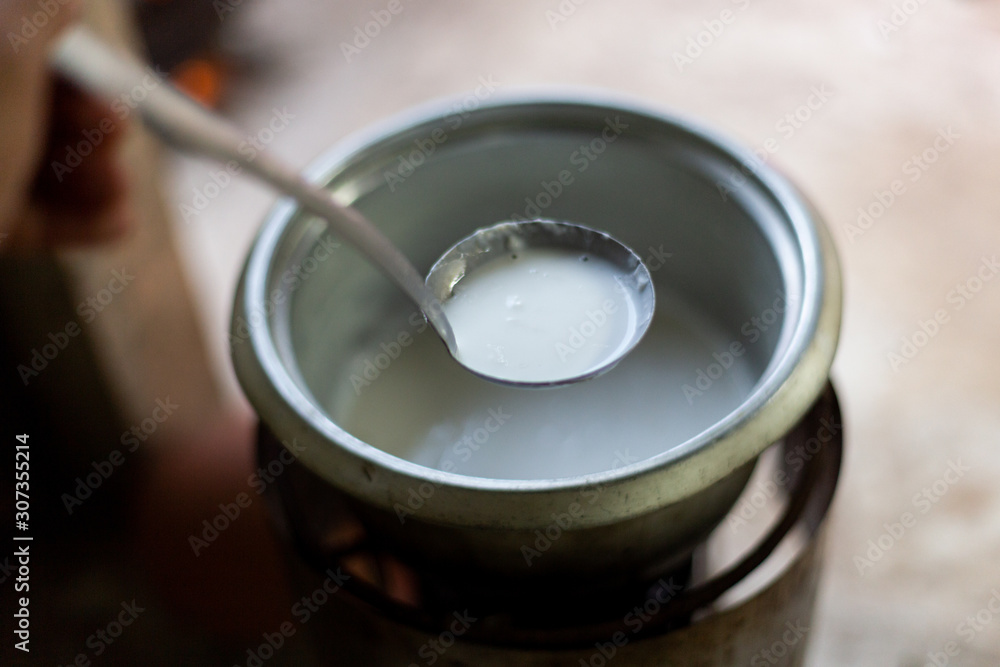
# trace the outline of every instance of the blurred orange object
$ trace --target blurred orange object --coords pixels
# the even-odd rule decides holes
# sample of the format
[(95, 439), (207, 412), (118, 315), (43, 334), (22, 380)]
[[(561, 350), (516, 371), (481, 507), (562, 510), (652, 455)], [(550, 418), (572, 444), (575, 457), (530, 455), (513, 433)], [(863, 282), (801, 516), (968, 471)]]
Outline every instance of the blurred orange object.
[(188, 59), (178, 65), (171, 73), (171, 78), (177, 87), (193, 97), (209, 108), (216, 108), (222, 97), (225, 79), (225, 65), (220, 59), (209, 56), (203, 56)]

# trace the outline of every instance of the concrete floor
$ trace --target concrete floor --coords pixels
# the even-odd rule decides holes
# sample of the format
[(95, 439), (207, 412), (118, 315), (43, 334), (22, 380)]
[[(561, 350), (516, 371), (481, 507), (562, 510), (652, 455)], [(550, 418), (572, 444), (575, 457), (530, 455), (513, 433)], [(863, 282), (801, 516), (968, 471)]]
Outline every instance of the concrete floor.
[[(475, 88), (481, 76), (493, 78), (504, 88), (525, 84), (588, 84), (624, 92), (702, 118), (757, 148), (773, 137), (778, 148), (769, 161), (798, 183), (823, 213), (840, 247), (846, 292), (843, 338), (834, 370), (846, 417), (848, 444), (846, 468), (836, 504), (810, 664), (921, 667), (953, 641), (950, 665), (1000, 665), (1000, 618), (987, 607), (1000, 585), (1000, 279), (982, 282), (980, 291), (959, 298), (956, 287), (990, 274), (981, 262), (1000, 254), (1000, 191), (995, 184), (1000, 162), (1000, 10), (988, 3), (903, 2), (910, 14), (888, 2), (722, 1), (582, 0), (488, 3), (402, 1), (403, 10), (348, 61), (340, 46), (388, 2), (363, 0), (350, 3), (288, 0), (239, 4), (225, 19), (232, 48), (265, 65), (251, 79), (237, 85), (227, 113), (252, 132), (267, 125), (277, 107), (294, 116), (273, 141), (275, 151), (303, 165), (348, 133), (418, 102)], [(208, 181), (213, 167), (176, 157), (169, 199), (178, 207), (178, 230), (203, 308), (216, 358), (235, 402), (241, 401), (226, 357), (226, 325), (239, 266), (273, 195), (251, 182), (236, 180), (186, 222), (179, 212)], [(862, 558), (907, 511), (915, 521), (868, 567)], [(926, 320), (945, 320), (911, 359), (895, 359)], [(676, 59), (710, 25), (719, 35), (702, 34), (703, 50), (691, 49), (689, 63)], [(933, 148), (940, 132), (951, 136), (919, 166), (912, 159)], [(798, 110), (804, 120), (790, 132), (781, 120)], [(812, 110), (800, 110), (816, 90)], [(886, 193), (900, 180), (890, 205)], [(873, 215), (859, 222), (859, 208)]]

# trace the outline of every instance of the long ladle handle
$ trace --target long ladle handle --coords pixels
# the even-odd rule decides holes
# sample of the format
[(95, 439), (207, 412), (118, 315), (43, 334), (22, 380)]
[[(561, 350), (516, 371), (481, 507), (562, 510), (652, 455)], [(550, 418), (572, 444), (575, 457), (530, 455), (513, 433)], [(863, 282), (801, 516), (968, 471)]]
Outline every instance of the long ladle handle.
[(182, 150), (212, 158), (223, 163), (233, 161), (282, 193), (293, 197), (306, 209), (327, 221), (336, 235), (350, 243), (392, 280), (419, 306), (453, 355), (458, 351), (454, 334), (441, 309), (440, 303), (425, 284), (423, 278), (398, 248), (354, 208), (338, 204), (328, 192), (304, 179), (300, 173), (266, 151), (257, 151), (252, 158), (238, 151), (244, 137), (236, 128), (173, 87), (154, 72), (129, 55), (112, 48), (84, 27), (77, 26), (67, 30), (57, 43), (50, 56), (50, 63), (58, 72), (91, 93), (109, 100), (126, 99), (137, 108), (145, 124), (166, 142)]

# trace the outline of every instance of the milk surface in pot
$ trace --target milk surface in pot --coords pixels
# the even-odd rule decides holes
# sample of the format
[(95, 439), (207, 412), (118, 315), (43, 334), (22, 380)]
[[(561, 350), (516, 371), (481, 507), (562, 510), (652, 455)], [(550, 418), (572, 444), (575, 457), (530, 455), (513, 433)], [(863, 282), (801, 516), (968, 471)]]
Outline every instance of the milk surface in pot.
[[(668, 293), (659, 293), (653, 322), (643, 341), (615, 368), (597, 378), (569, 386), (547, 389), (527, 389), (502, 386), (474, 376), (452, 359), (440, 341), (421, 318), (405, 318), (389, 323), (368, 348), (358, 350), (327, 406), (334, 419), (357, 438), (414, 463), (464, 475), (500, 479), (547, 479), (597, 473), (637, 462), (670, 449), (701, 433), (736, 408), (754, 386), (757, 376), (743, 357), (725, 353), (733, 344), (711, 322)], [(718, 375), (705, 390), (698, 373)], [(396, 351), (392, 344), (400, 345), (395, 359), (385, 350)]]

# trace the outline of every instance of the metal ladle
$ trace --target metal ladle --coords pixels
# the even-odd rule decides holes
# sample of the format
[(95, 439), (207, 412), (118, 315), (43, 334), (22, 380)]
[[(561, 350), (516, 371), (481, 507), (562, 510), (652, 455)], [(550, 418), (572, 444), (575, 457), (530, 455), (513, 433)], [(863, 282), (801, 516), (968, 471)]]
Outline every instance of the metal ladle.
[[(167, 83), (133, 57), (111, 47), (88, 30), (79, 26), (68, 29), (53, 47), (49, 61), (55, 70), (87, 91), (109, 100), (130, 97), (145, 124), (166, 142), (179, 149), (226, 163), (232, 161), (285, 195), (292, 197), (305, 209), (325, 220), (338, 237), (346, 240), (397, 284), (420, 308), (453, 357), (462, 364), (454, 332), (442, 310), (442, 300), (449, 298), (455, 283), (499, 249), (514, 243), (571, 249), (585, 249), (634, 273), (650, 287), (649, 275), (641, 261), (632, 251), (607, 235), (567, 223), (505, 223), (480, 230), (448, 251), (435, 265), (425, 281), (401, 251), (355, 208), (338, 204), (327, 191), (305, 180), (303, 176), (268, 152), (259, 150), (252, 158), (239, 151), (243, 136), (237, 129)], [(649, 288), (641, 308), (648, 315), (622, 353), (594, 372), (584, 376), (557, 378), (544, 382), (515, 382), (485, 374), (467, 366), (473, 373), (500, 383), (524, 386), (550, 386), (566, 384), (592, 377), (613, 367), (645, 333), (652, 315), (653, 291)], [(147, 93), (141, 100), (130, 95), (138, 85)], [(460, 277), (454, 269), (460, 264), (464, 268)], [(154, 85), (142, 84), (152, 77)]]
[(596, 377), (611, 369), (638, 344), (650, 325), (655, 307), (655, 294), (648, 268), (635, 252), (608, 234), (582, 225), (548, 220), (534, 220), (519, 222), (504, 222), (479, 229), (450, 248), (430, 269), (426, 281), (439, 303), (446, 303), (464, 278), (483, 266), (500, 258), (529, 249), (544, 248), (562, 251), (578, 251), (583, 258), (590, 256), (609, 262), (616, 269), (618, 284), (634, 297), (635, 327), (608, 358), (589, 368), (542, 381), (528, 381), (498, 376), (468, 363), (460, 355), (456, 359), (476, 375), (504, 384), (527, 387), (554, 386), (569, 384)]

